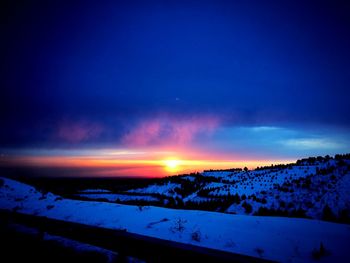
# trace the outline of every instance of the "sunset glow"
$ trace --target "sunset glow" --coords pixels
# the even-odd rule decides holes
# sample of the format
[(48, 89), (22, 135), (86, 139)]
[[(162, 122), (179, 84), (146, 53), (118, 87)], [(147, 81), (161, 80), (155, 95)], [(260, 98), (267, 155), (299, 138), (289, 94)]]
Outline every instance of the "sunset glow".
[(175, 172), (179, 170), (180, 169), (179, 164), (180, 166), (181, 162), (182, 161), (174, 159), (164, 160), (166, 170), (170, 172)]
[(207, 156), (196, 153), (187, 154), (180, 152), (168, 151), (122, 150), (108, 150), (110, 149), (95, 150), (94, 149), (83, 151), (71, 151), (72, 155), (64, 151), (51, 152), (50, 154), (37, 152), (36, 154), (17, 156), (5, 156), (1, 157), (1, 162), (2, 166), (13, 167), (24, 167), (53, 169), (58, 168), (63, 169), (74, 170), (75, 176), (120, 176), (143, 177), (157, 177), (166, 176), (191, 172), (200, 172), (207, 169), (218, 169), (241, 168), (246, 166), (251, 169), (262, 166), (280, 163), (289, 163), (296, 160), (244, 160), (225, 158), (221, 156)]

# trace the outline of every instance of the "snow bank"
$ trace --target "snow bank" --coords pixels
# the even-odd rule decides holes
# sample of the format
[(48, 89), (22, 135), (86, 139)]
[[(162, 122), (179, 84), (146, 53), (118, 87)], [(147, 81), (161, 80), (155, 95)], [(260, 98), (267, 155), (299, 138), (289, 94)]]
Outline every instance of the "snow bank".
[(183, 210), (177, 210), (155, 207), (141, 207), (99, 202), (82, 201), (62, 199), (50, 193), (42, 194), (32, 187), (9, 179), (4, 179), (4, 184), (0, 189), (0, 209), (16, 210), (21, 213), (44, 216), (51, 218), (103, 227), (111, 229), (125, 229), (129, 232), (169, 240), (193, 244), (200, 246), (285, 262), (313, 262), (312, 251), (319, 249), (321, 241), (327, 251), (327, 255), (321, 258), (321, 262), (350, 262), (350, 254), (347, 247), (350, 242), (350, 227), (346, 225), (303, 219), (268, 217), (256, 217), (240, 215), (234, 215), (211, 212)]

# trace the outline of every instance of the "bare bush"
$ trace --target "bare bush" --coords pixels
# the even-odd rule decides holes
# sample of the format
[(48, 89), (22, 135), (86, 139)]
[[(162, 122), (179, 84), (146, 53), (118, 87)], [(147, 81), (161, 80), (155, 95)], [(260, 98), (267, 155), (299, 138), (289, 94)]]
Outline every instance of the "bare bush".
[(201, 234), (200, 230), (198, 230), (194, 231), (191, 235), (191, 239), (194, 241), (199, 242), (201, 241)]
[(184, 231), (185, 227), (185, 224), (187, 221), (183, 219), (179, 218), (177, 220), (176, 218), (174, 225), (171, 229), (172, 232), (180, 232), (180, 233)]

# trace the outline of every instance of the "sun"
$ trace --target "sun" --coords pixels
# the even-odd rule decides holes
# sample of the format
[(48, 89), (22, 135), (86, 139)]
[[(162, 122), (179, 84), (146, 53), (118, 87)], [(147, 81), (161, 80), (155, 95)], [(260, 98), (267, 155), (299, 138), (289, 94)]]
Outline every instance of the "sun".
[(179, 160), (166, 160), (165, 162), (167, 167), (173, 169), (177, 168), (179, 164)]
[(164, 165), (167, 171), (168, 170), (170, 172), (175, 172), (179, 170), (179, 166), (181, 163), (181, 161), (176, 159), (171, 159), (167, 160), (164, 160)]

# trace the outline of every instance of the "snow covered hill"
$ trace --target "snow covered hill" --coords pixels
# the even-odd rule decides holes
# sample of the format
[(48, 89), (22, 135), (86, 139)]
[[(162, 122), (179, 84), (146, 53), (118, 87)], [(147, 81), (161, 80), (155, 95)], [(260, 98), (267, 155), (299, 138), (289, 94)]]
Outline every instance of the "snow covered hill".
[[(0, 208), (26, 214), (42, 216), (71, 222), (75, 222), (112, 229), (122, 229), (130, 232), (163, 239), (176, 241), (225, 251), (239, 253), (284, 262), (312, 262), (316, 260), (323, 262), (350, 262), (350, 254), (347, 247), (350, 242), (350, 227), (347, 225), (307, 219), (237, 215), (213, 212), (184, 210), (144, 206), (134, 206), (102, 202), (71, 200), (49, 193), (43, 193), (33, 187), (10, 179), (2, 178), (0, 182)], [(339, 188), (338, 190), (341, 196), (347, 194), (346, 188)], [(348, 181), (347, 177), (342, 176), (342, 180)]]
[[(140, 195), (145, 197), (142, 204), (147, 204), (147, 200), (152, 205), (184, 209), (195, 209), (239, 214), (312, 218), (344, 223), (350, 223), (350, 195), (348, 189), (350, 189), (350, 154), (312, 158), (300, 160), (293, 164), (257, 168), (252, 171), (239, 169), (205, 171), (201, 173), (168, 177), (155, 184), (151, 184), (143, 188), (132, 189), (115, 194), (127, 195), (119, 199), (119, 203), (130, 203), (134, 200), (141, 200)], [(98, 200), (98, 195), (89, 195)], [(131, 196), (138, 195), (138, 197)]]

